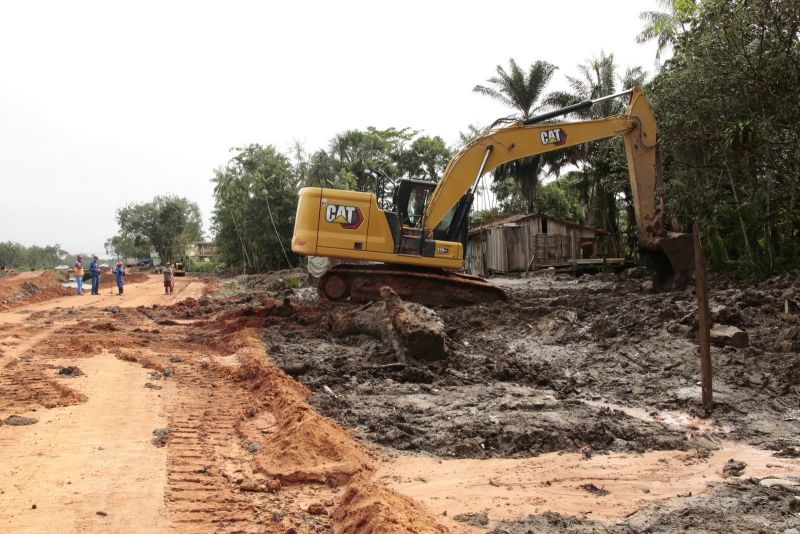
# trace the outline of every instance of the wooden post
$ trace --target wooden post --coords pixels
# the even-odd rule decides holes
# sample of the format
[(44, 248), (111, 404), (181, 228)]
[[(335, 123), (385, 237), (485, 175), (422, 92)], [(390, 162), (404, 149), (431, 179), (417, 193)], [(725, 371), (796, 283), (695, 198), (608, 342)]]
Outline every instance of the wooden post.
[(697, 301), (699, 330), (698, 334), (701, 369), (702, 395), (702, 405), (706, 413), (710, 413), (713, 405), (712, 392), (712, 367), (710, 351), (710, 320), (707, 271), (706, 260), (702, 248), (700, 236), (701, 226), (699, 218), (696, 218), (693, 225), (694, 250), (696, 271), (695, 289)]

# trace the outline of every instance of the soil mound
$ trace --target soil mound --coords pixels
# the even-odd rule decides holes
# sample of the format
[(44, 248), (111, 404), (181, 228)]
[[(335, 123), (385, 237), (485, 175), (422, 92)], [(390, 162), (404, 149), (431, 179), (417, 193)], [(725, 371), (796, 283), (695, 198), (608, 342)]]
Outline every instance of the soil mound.
[(346, 488), (331, 517), (334, 532), (346, 532), (356, 534), (415, 534), (446, 533), (448, 529), (438, 524), (431, 514), (421, 505), (406, 497), (398, 494), (382, 485), (372, 482), (368, 474), (362, 474), (354, 478)]
[[(307, 388), (287, 375), (268, 359), (258, 336), (258, 330), (241, 330), (233, 342), (239, 346), (236, 356), (239, 364), (234, 367), (216, 364), (216, 369), (238, 381), (250, 382), (248, 387), (263, 404), (262, 408), (270, 411), (276, 422), (270, 440), (256, 453), (256, 464), (261, 473), (286, 482), (323, 482), (341, 484), (358, 472), (373, 470), (365, 452), (356, 445), (355, 441), (348, 431), (333, 421), (321, 416), (310, 407), (305, 399), (311, 393)], [(250, 412), (253, 416), (259, 413), (257, 409)]]
[(62, 285), (55, 272), (50, 271), (38, 272), (32, 271), (3, 277), (0, 281), (0, 311), (17, 307), (22, 305), (68, 295), (73, 292)]
[[(143, 273), (127, 272), (124, 277), (124, 284), (139, 283), (147, 281), (148, 275)], [(110, 271), (101, 272), (100, 280), (101, 286), (112, 286), (116, 287), (116, 275)]]

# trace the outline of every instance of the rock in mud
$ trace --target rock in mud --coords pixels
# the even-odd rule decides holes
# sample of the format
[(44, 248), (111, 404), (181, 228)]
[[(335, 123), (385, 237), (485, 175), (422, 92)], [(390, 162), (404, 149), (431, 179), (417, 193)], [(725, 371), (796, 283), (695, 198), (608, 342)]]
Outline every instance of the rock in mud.
[(168, 442), (170, 433), (168, 428), (158, 428), (153, 431), (154, 436), (151, 441), (155, 446), (161, 447), (165, 446)]
[(723, 468), (723, 478), (737, 477), (741, 475), (744, 471), (747, 465), (745, 462), (738, 461), (730, 459)]
[(588, 492), (598, 496), (605, 496), (610, 494), (610, 491), (605, 489), (604, 487), (598, 487), (592, 483), (587, 483), (579, 486), (582, 489)]
[(83, 376), (86, 374), (76, 366), (67, 366), (65, 367), (61, 367), (58, 372), (58, 376), (69, 377), (74, 377)]
[(452, 517), (455, 520), (464, 523), (471, 524), (471, 525), (484, 527), (488, 525), (489, 521), (487, 514), (483, 513), (467, 513), (463, 514), (458, 514)]
[(263, 447), (260, 443), (254, 442), (249, 442), (246, 447), (248, 451), (252, 454), (254, 454), (261, 450)]
[(38, 422), (38, 419), (16, 415), (12, 415), (3, 420), (3, 423), (10, 426), (25, 426), (34, 424)]
[(729, 346), (738, 348), (742, 348), (748, 346), (749, 340), (747, 333), (734, 326), (722, 325), (715, 325), (710, 332), (711, 342), (718, 346)]
[(319, 502), (316, 502), (309, 505), (307, 509), (307, 513), (314, 515), (326, 515), (328, 514), (327, 510), (323, 504)]

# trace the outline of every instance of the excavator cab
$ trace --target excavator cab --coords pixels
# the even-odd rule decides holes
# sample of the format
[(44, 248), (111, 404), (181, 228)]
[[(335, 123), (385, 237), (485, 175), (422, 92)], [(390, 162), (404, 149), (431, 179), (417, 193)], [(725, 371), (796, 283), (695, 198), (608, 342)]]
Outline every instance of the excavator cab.
[(395, 190), (393, 203), (400, 220), (401, 225), (415, 227), (420, 223), (430, 196), (437, 184), (431, 181), (408, 179), (401, 179)]
[[(432, 181), (409, 179), (401, 179), (395, 190), (393, 203), (402, 226), (419, 227), (423, 225), (423, 216), (433, 192), (438, 184)], [(432, 239), (445, 241), (462, 243), (465, 249), (468, 237), (469, 213), (471, 209), (473, 197), (472, 193), (466, 193), (458, 203), (451, 208), (434, 230)]]

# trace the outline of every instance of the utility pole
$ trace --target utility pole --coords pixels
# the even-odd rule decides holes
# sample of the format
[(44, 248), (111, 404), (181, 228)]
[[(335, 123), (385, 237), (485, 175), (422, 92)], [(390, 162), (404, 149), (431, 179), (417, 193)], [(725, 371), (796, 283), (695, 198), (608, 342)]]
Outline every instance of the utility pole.
[(701, 370), (702, 396), (702, 405), (708, 415), (711, 411), (713, 406), (712, 383), (712, 365), (710, 351), (710, 321), (707, 268), (706, 261), (702, 248), (700, 236), (701, 228), (700, 219), (696, 218), (693, 225), (694, 250), (696, 271), (695, 282), (695, 289), (697, 301), (699, 330), (698, 335)]

